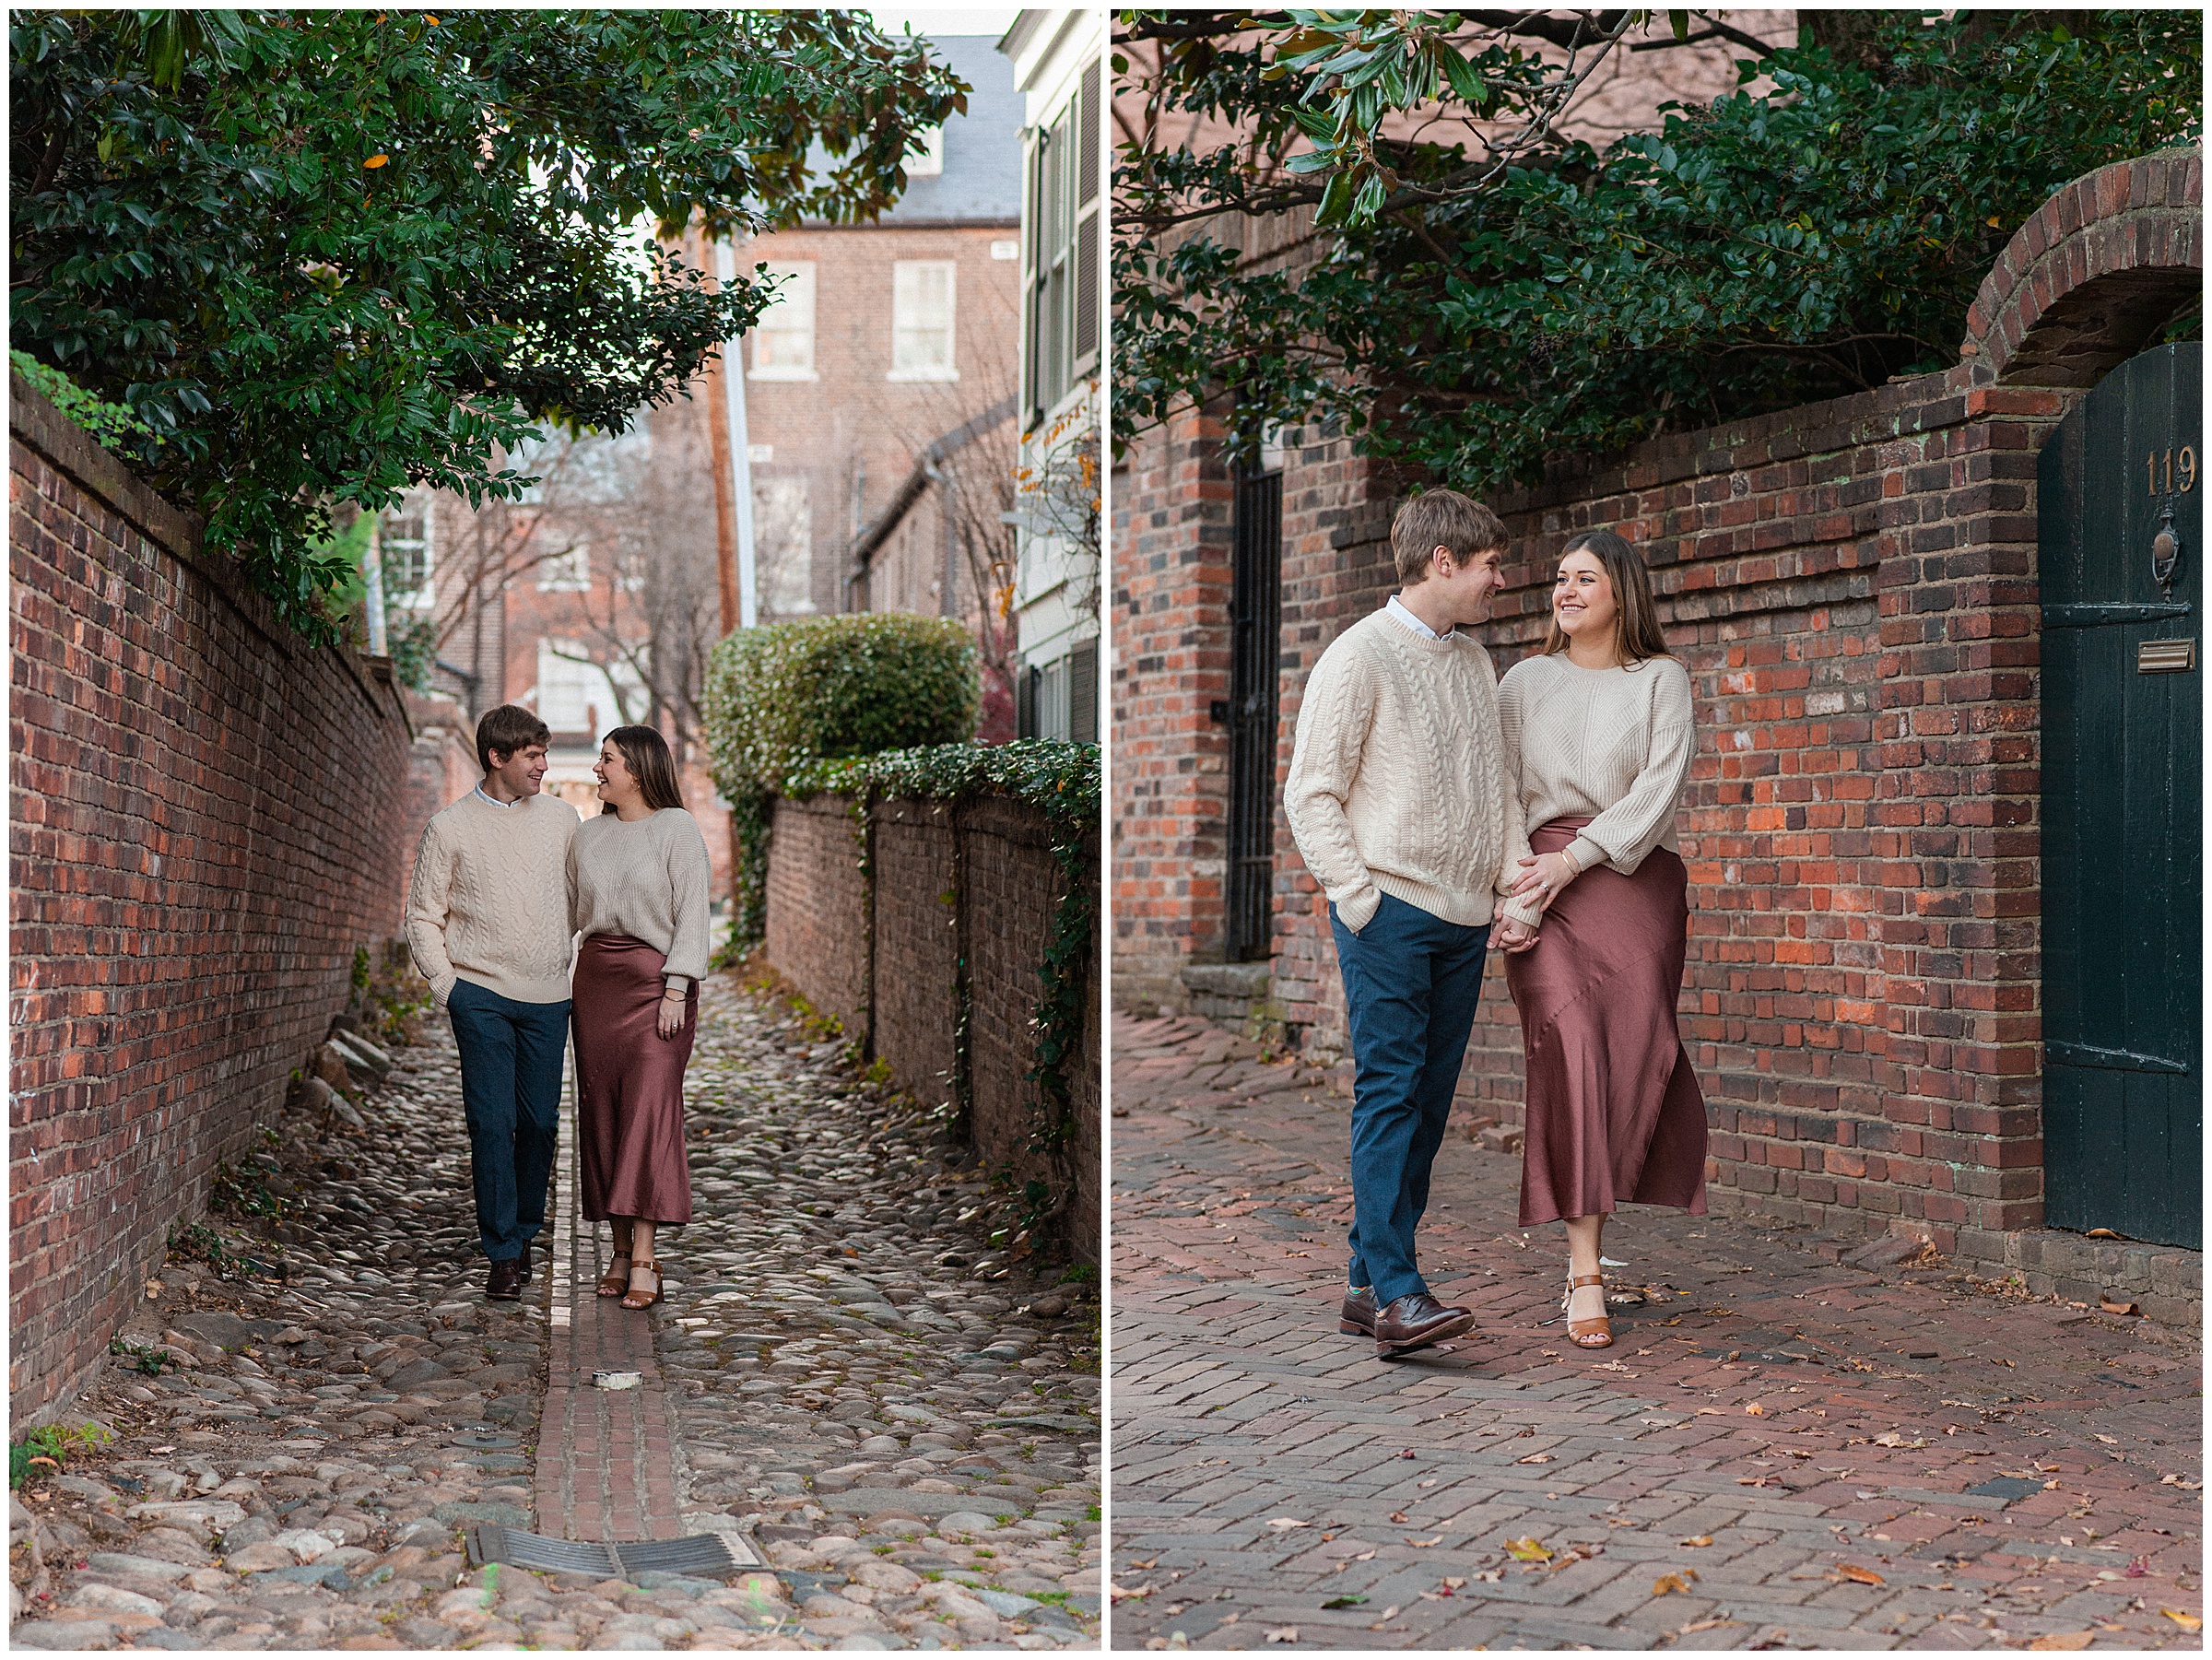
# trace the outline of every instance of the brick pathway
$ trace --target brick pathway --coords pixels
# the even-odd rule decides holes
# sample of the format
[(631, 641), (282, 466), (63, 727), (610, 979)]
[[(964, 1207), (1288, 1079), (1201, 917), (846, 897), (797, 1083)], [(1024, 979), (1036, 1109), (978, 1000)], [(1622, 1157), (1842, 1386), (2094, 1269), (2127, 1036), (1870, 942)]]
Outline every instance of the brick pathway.
[[(611, 1237), (582, 1217), (572, 1111), (563, 1102), (553, 1247), (547, 1271), (551, 1350), (534, 1483), (534, 1528), (551, 1536), (597, 1542), (675, 1538), (686, 1533), (678, 1501), (677, 1438), (654, 1348), (651, 1318), (594, 1294), (598, 1280), (611, 1262)], [(638, 1386), (610, 1391), (594, 1383), (598, 1373), (639, 1373)], [(739, 1561), (759, 1560), (730, 1529)]]
[(1112, 1566), (1115, 1647), (1977, 1648), (2200, 1646), (2200, 1352), (2194, 1336), (2136, 1320), (1979, 1292), (1938, 1260), (1861, 1269), (1822, 1257), (1817, 1240), (1721, 1219), (1635, 1209), (1618, 1218), (1606, 1242), (1615, 1287), (1649, 1286), (1646, 1303), (1616, 1309), (1614, 1348), (1575, 1351), (1555, 1324), (1566, 1253), (1559, 1229), (1512, 1227), (1520, 1161), (1453, 1134), (1439, 1159), (1422, 1261), (1441, 1295), (1478, 1308), (1478, 1336), (1391, 1363), (1334, 1328), (1350, 1195), (1344, 1167), (1349, 1088), (1336, 1076), (1261, 1062), (1253, 1046), (1195, 1020), (1120, 1021), (1114, 1044)]

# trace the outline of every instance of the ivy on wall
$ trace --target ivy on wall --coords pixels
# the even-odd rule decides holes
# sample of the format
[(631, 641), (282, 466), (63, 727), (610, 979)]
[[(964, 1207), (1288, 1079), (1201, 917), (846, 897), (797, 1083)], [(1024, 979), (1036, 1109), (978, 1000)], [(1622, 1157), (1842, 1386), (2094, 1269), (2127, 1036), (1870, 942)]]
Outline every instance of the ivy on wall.
[[(1063, 887), (1038, 971), (1041, 987), (1030, 1018), (1035, 1036), (1027, 1080), (1035, 1087), (1029, 1144), (1053, 1173), (1053, 1183), (1031, 1180), (1025, 1189), (1025, 1225), (1042, 1230), (1063, 1213), (1075, 1186), (1074, 1157), (1077, 1149), (1073, 1071), (1081, 1053), (1089, 971), (1096, 950), (1095, 840), (1100, 822), (1100, 751), (1097, 745), (1031, 739), (997, 746), (955, 744), (889, 751), (840, 760), (816, 760), (791, 770), (781, 793), (797, 798), (818, 794), (840, 795), (850, 801), (865, 880), (876, 879), (865, 853), (872, 817), (889, 800), (923, 800), (947, 804), (994, 796), (1029, 805), (1043, 816)], [(964, 963), (957, 985), (956, 1075), (966, 1111), (972, 1004)]]

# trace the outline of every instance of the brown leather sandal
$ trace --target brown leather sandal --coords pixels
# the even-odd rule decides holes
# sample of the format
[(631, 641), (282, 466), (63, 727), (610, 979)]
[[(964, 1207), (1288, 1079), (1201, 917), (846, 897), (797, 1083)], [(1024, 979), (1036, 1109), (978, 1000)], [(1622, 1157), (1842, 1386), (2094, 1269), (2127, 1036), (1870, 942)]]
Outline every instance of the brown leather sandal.
[(627, 1292), (632, 1258), (626, 1254), (616, 1254), (597, 1286), (596, 1294), (601, 1298), (621, 1297)]
[[(1611, 1346), (1613, 1341), (1609, 1317), (1606, 1315), (1577, 1321), (1570, 1315), (1567, 1324), (1569, 1340), (1581, 1348), (1600, 1348)], [(1595, 1285), (1603, 1288), (1604, 1277), (1600, 1274), (1570, 1277), (1568, 1291), (1562, 1301), (1563, 1314), (1571, 1309), (1572, 1293), (1575, 1289)]]
[[(638, 1258), (633, 1261), (631, 1267), (631, 1286), (618, 1306), (632, 1310), (649, 1309), (663, 1300), (662, 1277), (659, 1264), (653, 1259)], [(641, 1271), (651, 1274), (653, 1282), (650, 1291), (639, 1288), (635, 1283), (636, 1277)]]

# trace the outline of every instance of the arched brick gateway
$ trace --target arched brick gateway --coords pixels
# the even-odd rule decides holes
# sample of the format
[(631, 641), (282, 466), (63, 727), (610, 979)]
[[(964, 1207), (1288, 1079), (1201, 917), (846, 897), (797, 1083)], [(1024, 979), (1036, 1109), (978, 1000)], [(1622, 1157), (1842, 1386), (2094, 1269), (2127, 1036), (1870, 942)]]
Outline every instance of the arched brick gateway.
[(1969, 336), (1961, 356), (1984, 361), (2001, 384), (2086, 390), (2143, 347), (2202, 283), (2202, 152), (2191, 147), (2113, 163), (2067, 184), (2053, 195), (2012, 239), (1983, 282), (1968, 319)]
[[(1691, 960), (1682, 1022), (1712, 1107), (1712, 1205), (1830, 1237), (1838, 1252), (1880, 1232), (1930, 1241), (1965, 1268), (2022, 1275), (2036, 1291), (2113, 1289), (2161, 1319), (2194, 1319), (2197, 1255), (2045, 1230), (2041, 1066), (2041, 720), (2036, 459), (2053, 429), (2103, 373), (2144, 347), (2200, 284), (2201, 162), (2193, 149), (2119, 163), (2068, 184), (2013, 239), (1983, 288), (1958, 364), (1848, 397), (1665, 437), (1616, 454), (1561, 457), (1541, 485), (1492, 497), (1512, 533), (1507, 588), (1483, 636), (1502, 669), (1541, 639), (1551, 564), (1567, 536), (1589, 526), (1618, 528), (1646, 550), (1669, 631), (1696, 687), (1701, 750), (1679, 823), (1693, 881)], [(1215, 422), (1193, 410), (1135, 448), (1115, 483), (1115, 995), (1124, 1003), (1244, 1014), (1324, 1064), (1345, 1045), (1340, 990), (1323, 902), (1277, 815), (1267, 958), (1223, 962), (1227, 736), (1208, 709), (1228, 697), (1233, 497)], [(1278, 776), (1309, 668), (1329, 642), (1394, 587), (1387, 529), (1404, 482), (1326, 432), (1288, 433), (1280, 477)], [(1461, 1085), (1461, 1124), (1519, 1122), (1519, 1028), (1494, 976)]]

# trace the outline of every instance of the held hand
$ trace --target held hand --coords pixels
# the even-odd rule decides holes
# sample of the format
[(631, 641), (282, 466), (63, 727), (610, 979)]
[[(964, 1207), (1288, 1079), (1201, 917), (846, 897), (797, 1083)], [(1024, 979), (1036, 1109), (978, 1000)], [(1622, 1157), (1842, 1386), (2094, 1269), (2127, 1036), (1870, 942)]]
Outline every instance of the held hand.
[(1545, 909), (1573, 881), (1578, 872), (1563, 853), (1554, 853), (1526, 856), (1519, 860), (1522, 865), (1535, 867), (1525, 871), (1513, 889), (1513, 897), (1524, 897), (1534, 894)]
[(1518, 954), (1533, 948), (1537, 943), (1537, 931), (1530, 928), (1508, 916), (1500, 921), (1496, 936), (1499, 948), (1508, 954)]
[(673, 994), (665, 994), (659, 1004), (656, 1021), (658, 1034), (663, 1040), (672, 1039), (682, 1030), (686, 1013), (686, 997)]

